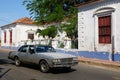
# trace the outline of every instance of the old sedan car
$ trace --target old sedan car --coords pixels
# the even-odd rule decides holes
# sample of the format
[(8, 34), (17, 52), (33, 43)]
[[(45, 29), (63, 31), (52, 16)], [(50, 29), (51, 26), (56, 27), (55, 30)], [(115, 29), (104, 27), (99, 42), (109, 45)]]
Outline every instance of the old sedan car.
[(73, 66), (77, 64), (78, 64), (78, 60), (77, 57), (69, 54), (59, 53), (56, 52), (54, 48), (50, 46), (40, 45), (23, 45), (25, 46), (21, 46), (18, 50), (19, 51), (15, 51), (9, 52), (8, 58), (13, 60), (15, 61), (15, 65), (18, 66), (20, 66), (22, 62), (23, 63), (38, 64), (40, 67), (41, 72), (47, 72), (52, 68), (63, 67), (61, 68), (69, 69)]

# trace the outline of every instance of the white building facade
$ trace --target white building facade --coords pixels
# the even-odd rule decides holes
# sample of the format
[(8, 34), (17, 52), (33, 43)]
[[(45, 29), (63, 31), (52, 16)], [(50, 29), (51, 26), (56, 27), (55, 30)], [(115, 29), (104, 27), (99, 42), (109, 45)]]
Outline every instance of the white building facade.
[(59, 46), (59, 41), (62, 40), (62, 41), (65, 46), (63, 48), (69, 49), (70, 47), (71, 49), (71, 41), (67, 36), (66, 38), (66, 33), (64, 32), (57, 35), (60, 35), (58, 38), (56, 34), (56, 37), (54, 38), (53, 39), (48, 37), (47, 35), (43, 37), (44, 36), (38, 36), (38, 34), (36, 34), (36, 32), (39, 28), (39, 32), (40, 31), (50, 26), (51, 25), (53, 24), (49, 24), (42, 26), (44, 25), (39, 26), (35, 25), (33, 20), (32, 20), (29, 18), (26, 17), (24, 18), (19, 19), (12, 23), (4, 26), (1, 26), (1, 46), (2, 48), (6, 48), (16, 50), (21, 46), (27, 44), (34, 44), (49, 45), (51, 41), (51, 43), (54, 48), (58, 48)]
[(38, 40), (39, 38), (37, 34), (36, 36), (36, 30), (38, 29), (42, 29), (40, 30), (44, 29), (42, 26), (38, 27), (38, 26), (33, 24), (33, 20), (30, 19), (26, 17), (24, 18), (20, 18), (22, 19), (16, 20), (16, 21), (12, 23), (1, 27), (1, 46), (4, 47), (9, 47), (14, 48), (15, 46), (15, 48), (20, 46), (26, 43), (27, 40), (28, 42), (32, 43), (31, 39), (32, 40)]
[[(79, 55), (87, 57), (91, 57), (98, 58), (120, 61), (120, 26), (120, 7), (120, 0), (98, 0), (96, 1), (90, 2), (86, 4), (82, 5), (81, 4), (78, 8), (78, 41)], [(102, 56), (97, 56), (100, 55)]]

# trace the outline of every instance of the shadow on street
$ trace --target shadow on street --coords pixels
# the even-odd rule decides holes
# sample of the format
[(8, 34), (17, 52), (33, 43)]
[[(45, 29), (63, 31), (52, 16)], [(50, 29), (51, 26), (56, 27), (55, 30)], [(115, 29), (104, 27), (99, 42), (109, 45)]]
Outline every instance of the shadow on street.
[(69, 73), (76, 71), (77, 70), (72, 68), (68, 70), (63, 68), (53, 68), (55, 69), (51, 69), (51, 73), (56, 74)]
[[(72, 68), (69, 70), (67, 70), (63, 68), (53, 68), (47, 73), (57, 74), (68, 73), (76, 71), (77, 70)], [(15, 67), (14, 61), (13, 61), (6, 59), (0, 59), (0, 65), (14, 65)], [(40, 70), (38, 65), (34, 65), (26, 64), (22, 64), (21, 67), (24, 67), (37, 70)]]
[[(73, 72), (78, 70), (72, 68), (68, 70), (63, 68), (54, 68), (50, 69), (51, 70), (47, 73), (57, 74), (68, 73)], [(39, 66), (38, 65), (34, 65), (22, 64), (21, 67), (26, 67), (31, 69), (40, 70)]]
[(9, 60), (5, 59), (0, 59), (0, 65), (9, 64), (13, 64), (13, 62)]

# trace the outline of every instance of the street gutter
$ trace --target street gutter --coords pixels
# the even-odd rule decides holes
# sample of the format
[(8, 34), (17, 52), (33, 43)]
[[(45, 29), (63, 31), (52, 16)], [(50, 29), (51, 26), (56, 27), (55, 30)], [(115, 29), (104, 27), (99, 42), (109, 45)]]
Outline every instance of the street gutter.
[(120, 63), (119, 62), (115, 62), (104, 60), (99, 60), (95, 59), (85, 58), (79, 57), (79, 62), (87, 64), (95, 65), (102, 66), (115, 69), (119, 69), (120, 71)]

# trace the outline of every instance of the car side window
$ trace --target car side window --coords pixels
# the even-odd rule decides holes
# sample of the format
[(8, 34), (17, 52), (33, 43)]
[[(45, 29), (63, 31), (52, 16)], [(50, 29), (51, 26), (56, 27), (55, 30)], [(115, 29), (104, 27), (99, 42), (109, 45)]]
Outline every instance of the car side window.
[(27, 48), (29, 47), (25, 46), (24, 47), (20, 47), (22, 48), (18, 51), (23, 52), (27, 52)]
[(36, 51), (39, 52), (46, 52), (45, 47), (40, 46), (36, 48)]
[(37, 52), (55, 52), (55, 49), (53, 47), (49, 46), (37, 46), (36, 51)]

